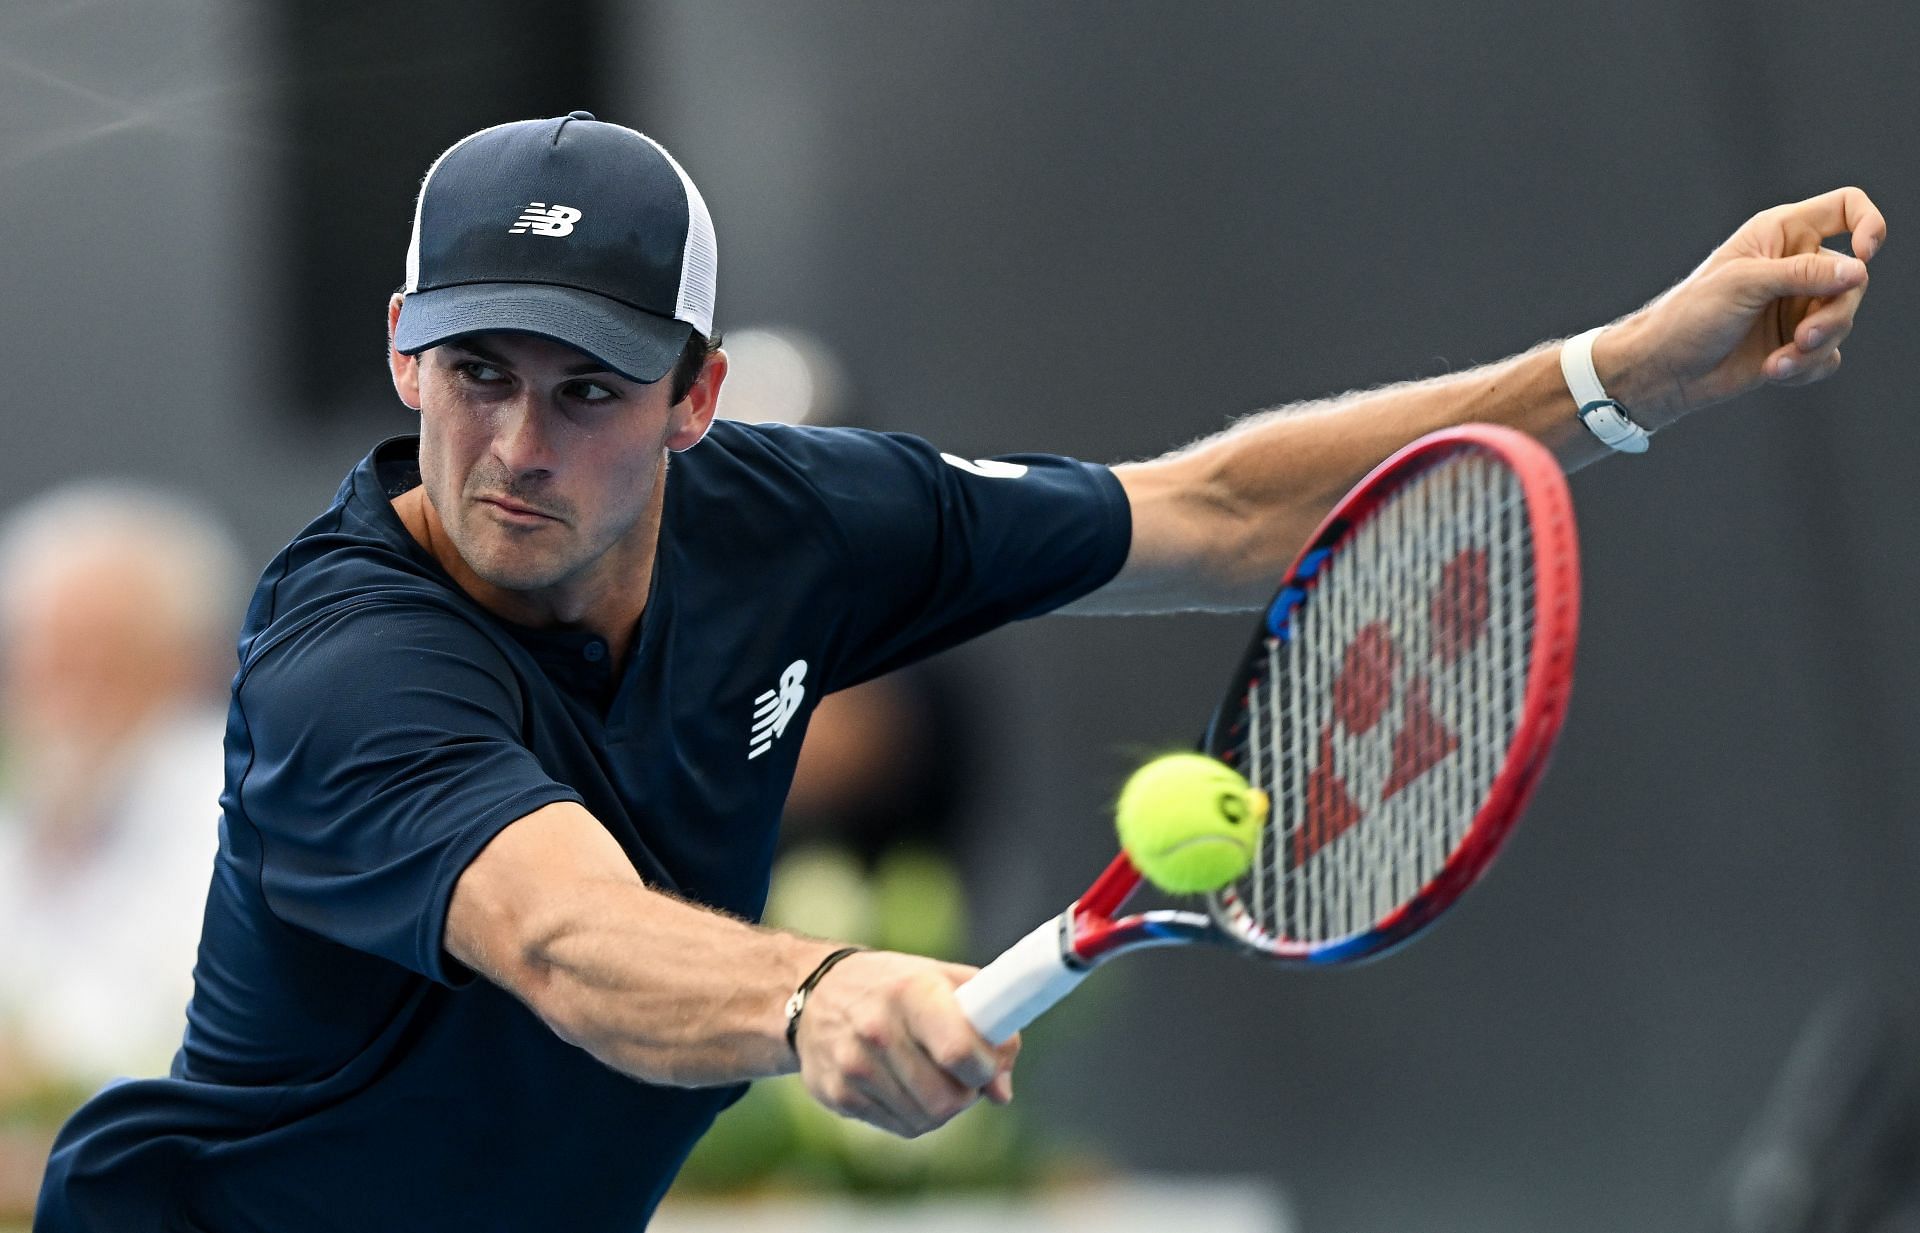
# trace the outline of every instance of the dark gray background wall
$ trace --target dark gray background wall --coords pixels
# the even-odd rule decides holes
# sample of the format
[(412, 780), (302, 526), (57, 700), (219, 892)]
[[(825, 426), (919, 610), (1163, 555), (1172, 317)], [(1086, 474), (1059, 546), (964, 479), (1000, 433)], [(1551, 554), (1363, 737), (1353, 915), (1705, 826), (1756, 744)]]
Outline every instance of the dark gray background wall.
[[(1043, 1063), (1023, 1072), (1022, 1104), (1141, 1166), (1259, 1171), (1292, 1188), (1308, 1231), (1700, 1229), (1716, 1172), (1807, 1012), (1844, 982), (1912, 987), (1920, 776), (1905, 753), (1920, 727), (1920, 654), (1911, 643), (1920, 561), (1909, 542), (1916, 446), (1907, 376), (1920, 301), (1907, 230), (1915, 226), (1916, 7), (1626, 0), (1604, 5), (1140, 3), (676, 3), (615, 7), (603, 30), (607, 97), (579, 101), (665, 139), (704, 188), (721, 234), (722, 325), (799, 324), (843, 353), (869, 412), (967, 454), (1042, 448), (1114, 460), (1157, 453), (1258, 406), (1468, 366), (1613, 317), (1656, 294), (1757, 207), (1859, 181), (1887, 211), (1894, 231), (1840, 376), (1814, 389), (1760, 393), (1663, 434), (1645, 459), (1612, 461), (1577, 477), (1588, 599), (1575, 710), (1552, 776), (1495, 873), (1440, 930), (1404, 954), (1356, 971), (1290, 976), (1211, 956), (1152, 956), (1104, 976), (1103, 1013), (1060, 1019)], [(0, 492), (21, 496), (67, 473), (128, 470), (205, 488), (265, 555), (317, 506), (372, 437), (406, 424), (390, 404), (317, 425), (274, 415), (277, 391), (321, 364), (374, 362), (363, 345), (270, 346), (277, 226), (266, 169), (286, 151), (273, 126), (271, 36), (237, 0), (157, 0), (136, 6), (22, 4), (0, 17), (0, 255), (11, 449), (0, 453)], [(987, 951), (1078, 890), (1110, 848), (1101, 805), (1137, 752), (1192, 738), (1242, 637), (1238, 620), (1037, 621), (970, 650), (1005, 716), (980, 844)], [(397, 280), (408, 203), (391, 235)]]
[[(1914, 198), (1915, 11), (1908, 5), (1819, 11), (1783, 4), (1232, 4), (682, 5), (653, 10), (659, 41), (631, 62), (650, 114), (706, 188), (724, 239), (722, 300), (729, 320), (803, 322), (852, 358), (871, 406), (966, 453), (1041, 447), (1106, 459), (1144, 456), (1213, 429), (1240, 410), (1482, 362), (1625, 312), (1680, 276), (1755, 208), (1859, 180), (1892, 216), (1894, 233), (1843, 374), (1822, 388), (1756, 395), (1664, 435), (1648, 458), (1607, 464), (1577, 479), (1590, 596), (1575, 712), (1552, 778), (1496, 874), (1435, 936), (1363, 971), (1286, 976), (1189, 956), (1150, 957), (1113, 981), (1106, 1014), (1060, 1025), (1085, 1051), (1051, 1050), (1022, 1093), (1146, 1165), (1261, 1170), (1293, 1187), (1309, 1230), (1699, 1228), (1713, 1174), (1811, 1005), (1847, 978), (1910, 982), (1916, 778), (1903, 755), (1917, 728), (1909, 612), (1920, 577), (1907, 537), (1915, 447), (1903, 379), (1918, 303), (1900, 230)], [(1105, 852), (1100, 805), (1137, 749), (1190, 738), (1241, 638), (1237, 622), (1043, 622), (999, 636), (991, 651), (1016, 725), (1002, 753), (1018, 775), (992, 831), (1003, 843), (991, 943), (1078, 889)]]

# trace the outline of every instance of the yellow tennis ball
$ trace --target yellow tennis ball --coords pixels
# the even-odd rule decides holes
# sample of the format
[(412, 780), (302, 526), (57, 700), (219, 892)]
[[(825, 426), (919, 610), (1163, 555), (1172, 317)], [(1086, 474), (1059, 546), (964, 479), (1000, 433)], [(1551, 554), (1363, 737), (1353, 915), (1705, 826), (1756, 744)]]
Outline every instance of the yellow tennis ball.
[(1157, 757), (1136, 771), (1123, 787), (1116, 808), (1116, 826), (1123, 849), (1145, 878), (1164, 891), (1183, 894), (1218, 890), (1245, 874), (1252, 864), (1269, 806), (1268, 797), (1226, 764), (1200, 754), (1184, 753)]

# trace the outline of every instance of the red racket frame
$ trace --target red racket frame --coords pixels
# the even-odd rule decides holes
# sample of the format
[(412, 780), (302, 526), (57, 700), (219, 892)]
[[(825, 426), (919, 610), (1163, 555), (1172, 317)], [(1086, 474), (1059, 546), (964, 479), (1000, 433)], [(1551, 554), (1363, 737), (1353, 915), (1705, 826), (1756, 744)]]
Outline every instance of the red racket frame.
[[(1465, 451), (1483, 451), (1501, 460), (1519, 480), (1528, 513), (1533, 548), (1535, 625), (1521, 719), (1502, 767), (1460, 844), (1427, 886), (1364, 933), (1313, 943), (1262, 936), (1231, 888), (1209, 897), (1209, 914), (1170, 910), (1115, 917), (1143, 879), (1126, 855), (1118, 855), (1069, 911), (1071, 926), (1062, 940), (1071, 961), (1086, 968), (1127, 949), (1205, 941), (1230, 943), (1284, 962), (1335, 964), (1377, 955), (1410, 938), (1458, 899), (1486, 870), (1531, 797), (1561, 726), (1570, 698), (1579, 609), (1578, 544), (1570, 495), (1560, 466), (1546, 448), (1517, 430), (1476, 423), (1439, 431), (1408, 445), (1377, 466), (1327, 516), (1288, 571), (1282, 586), (1312, 591), (1322, 573), (1316, 569), (1302, 577), (1302, 565), (1313, 552), (1335, 548), (1400, 487), (1435, 463)], [(1264, 653), (1269, 633), (1263, 628), (1254, 638), (1239, 677), (1246, 680), (1251, 656)], [(1218, 712), (1203, 751), (1219, 756), (1228, 751), (1211, 747)], [(1237, 692), (1222, 702), (1221, 713), (1241, 705)]]

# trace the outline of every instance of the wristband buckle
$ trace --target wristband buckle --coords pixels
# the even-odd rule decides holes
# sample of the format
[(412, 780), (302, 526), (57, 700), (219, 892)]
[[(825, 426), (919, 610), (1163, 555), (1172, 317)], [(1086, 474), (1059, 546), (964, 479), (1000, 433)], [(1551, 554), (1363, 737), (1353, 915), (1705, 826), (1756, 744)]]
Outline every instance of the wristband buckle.
[(1577, 414), (1582, 423), (1604, 444), (1617, 451), (1638, 454), (1648, 451), (1650, 434), (1641, 426), (1630, 418), (1624, 406), (1614, 399), (1595, 399), (1581, 406)]

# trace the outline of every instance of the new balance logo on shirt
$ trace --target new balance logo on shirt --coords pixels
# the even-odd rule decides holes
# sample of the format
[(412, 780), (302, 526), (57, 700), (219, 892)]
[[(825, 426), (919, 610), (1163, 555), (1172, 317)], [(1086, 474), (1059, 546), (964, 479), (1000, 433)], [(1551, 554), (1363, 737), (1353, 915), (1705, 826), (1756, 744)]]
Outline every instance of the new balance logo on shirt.
[(979, 459), (969, 460), (943, 451), (940, 456), (947, 464), (972, 474), (987, 478), (1020, 478), (1030, 470), (1025, 464), (1013, 463), (995, 459)]
[(562, 205), (547, 206), (543, 203), (534, 200), (520, 215), (514, 226), (510, 230), (510, 234), (532, 233), (552, 237), (561, 237), (571, 234), (574, 225), (582, 216), (582, 210)]
[(750, 739), (749, 760), (767, 753), (776, 739), (783, 735), (790, 721), (799, 708), (805, 691), (802, 685), (807, 669), (806, 660), (796, 660), (782, 671), (777, 689), (770, 689), (756, 697)]

